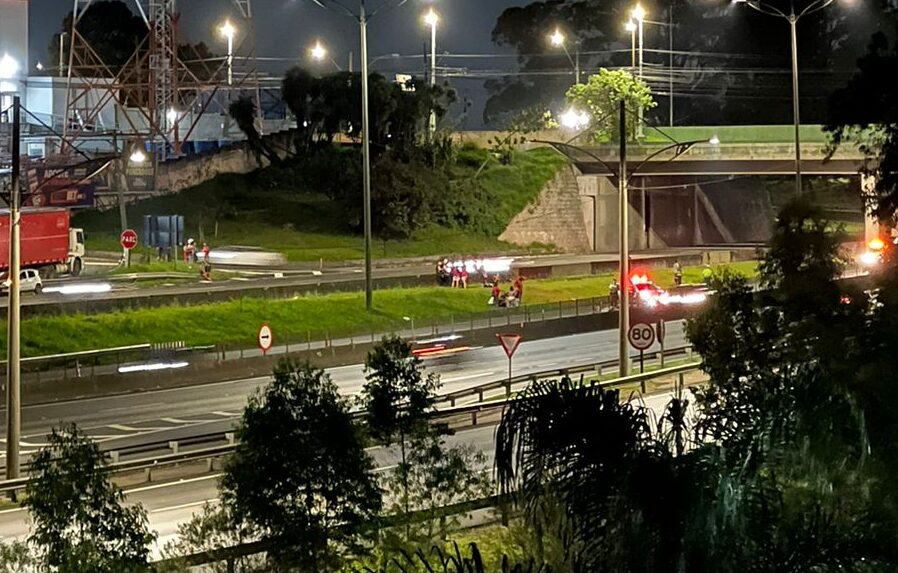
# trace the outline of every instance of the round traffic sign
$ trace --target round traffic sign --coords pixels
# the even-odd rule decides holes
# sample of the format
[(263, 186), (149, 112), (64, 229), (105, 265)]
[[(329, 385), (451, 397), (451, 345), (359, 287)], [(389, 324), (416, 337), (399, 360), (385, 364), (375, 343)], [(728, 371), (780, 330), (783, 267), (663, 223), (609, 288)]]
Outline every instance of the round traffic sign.
[(655, 342), (656, 337), (655, 330), (651, 325), (644, 323), (636, 323), (630, 326), (628, 333), (628, 339), (631, 346), (638, 350), (645, 350), (652, 346)]
[(263, 323), (259, 329), (257, 339), (259, 348), (262, 350), (263, 354), (270, 350), (273, 344), (273, 334), (271, 328), (267, 323)]
[(130, 250), (137, 246), (138, 242), (138, 235), (134, 230), (130, 229), (125, 229), (121, 234), (120, 239), (120, 243), (125, 250)]

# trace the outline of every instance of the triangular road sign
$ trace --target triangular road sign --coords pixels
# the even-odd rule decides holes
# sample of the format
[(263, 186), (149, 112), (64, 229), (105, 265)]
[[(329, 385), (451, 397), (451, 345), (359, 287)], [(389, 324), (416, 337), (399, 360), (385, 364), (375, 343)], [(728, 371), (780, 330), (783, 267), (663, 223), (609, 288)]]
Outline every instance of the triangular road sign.
[(496, 336), (509, 359), (512, 357), (520, 343), (522, 336), (518, 334), (503, 334), (497, 333)]

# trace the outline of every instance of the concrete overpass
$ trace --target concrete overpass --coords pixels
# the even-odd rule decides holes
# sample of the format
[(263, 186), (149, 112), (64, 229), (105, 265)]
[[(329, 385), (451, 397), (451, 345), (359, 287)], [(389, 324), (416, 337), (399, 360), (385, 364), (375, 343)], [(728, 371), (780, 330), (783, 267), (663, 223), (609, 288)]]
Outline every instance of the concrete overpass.
[[(627, 157), (630, 176), (631, 248), (637, 249), (765, 240), (774, 214), (767, 192), (752, 178), (795, 176), (793, 126), (714, 126), (668, 128), (628, 147)], [(588, 246), (597, 251), (617, 251), (617, 175), (619, 168), (619, 148), (617, 144), (585, 143), (560, 131), (535, 133), (532, 142), (553, 147), (569, 160), (574, 169), (556, 179), (554, 192), (562, 196), (577, 191), (581, 214), (574, 213), (569, 222), (569, 227), (578, 227), (580, 217)], [(820, 126), (803, 126), (802, 131), (802, 174), (807, 177), (837, 177), (857, 180), (858, 197), (863, 183), (860, 173), (865, 159), (857, 148), (845, 147), (828, 157), (827, 137)], [(688, 148), (657, 153), (666, 147), (689, 141), (703, 141)], [(575, 204), (569, 197), (563, 202), (569, 212)], [(868, 221), (867, 233), (875, 232), (875, 227)], [(552, 196), (540, 200), (552, 204)], [(721, 143), (707, 144), (712, 138)]]

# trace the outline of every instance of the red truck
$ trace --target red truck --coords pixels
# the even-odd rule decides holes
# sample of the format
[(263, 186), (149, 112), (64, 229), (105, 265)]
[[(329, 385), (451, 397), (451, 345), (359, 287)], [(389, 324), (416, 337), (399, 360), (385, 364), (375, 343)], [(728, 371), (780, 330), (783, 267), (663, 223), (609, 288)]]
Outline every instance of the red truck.
[[(37, 269), (43, 278), (49, 278), (61, 274), (79, 275), (83, 267), (84, 250), (84, 230), (70, 227), (70, 212), (65, 208), (26, 208), (21, 211), (21, 269)], [(9, 232), (10, 218), (8, 209), (2, 209), (0, 213), (0, 273), (5, 273), (9, 267)]]

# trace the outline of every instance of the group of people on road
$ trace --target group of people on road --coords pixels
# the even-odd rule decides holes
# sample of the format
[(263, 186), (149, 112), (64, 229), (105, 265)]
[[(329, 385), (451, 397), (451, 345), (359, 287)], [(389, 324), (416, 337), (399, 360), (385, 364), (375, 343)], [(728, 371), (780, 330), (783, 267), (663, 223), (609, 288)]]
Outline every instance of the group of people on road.
[[(467, 288), (470, 281), (481, 281), (484, 286), (490, 286), (492, 281), (487, 274), (482, 262), (476, 260), (451, 262), (448, 258), (444, 258), (437, 261), (436, 266), (436, 275), (438, 284), (442, 286), (448, 286), (452, 288)], [(470, 277), (471, 273), (475, 277)]]
[(491, 296), (488, 302), (489, 305), (494, 305), (501, 308), (517, 307), (521, 305), (523, 294), (523, 278), (519, 274), (513, 282), (508, 291), (503, 291), (497, 276), (493, 281), (491, 289)]
[[(203, 281), (211, 281), (211, 274), (212, 268), (210, 260), (210, 248), (206, 242), (203, 242), (201, 251), (202, 255), (202, 261), (200, 267), (200, 275)], [(192, 264), (198, 262), (198, 256), (196, 243), (193, 238), (189, 238), (187, 242), (183, 247), (184, 260), (188, 267), (192, 267)]]

